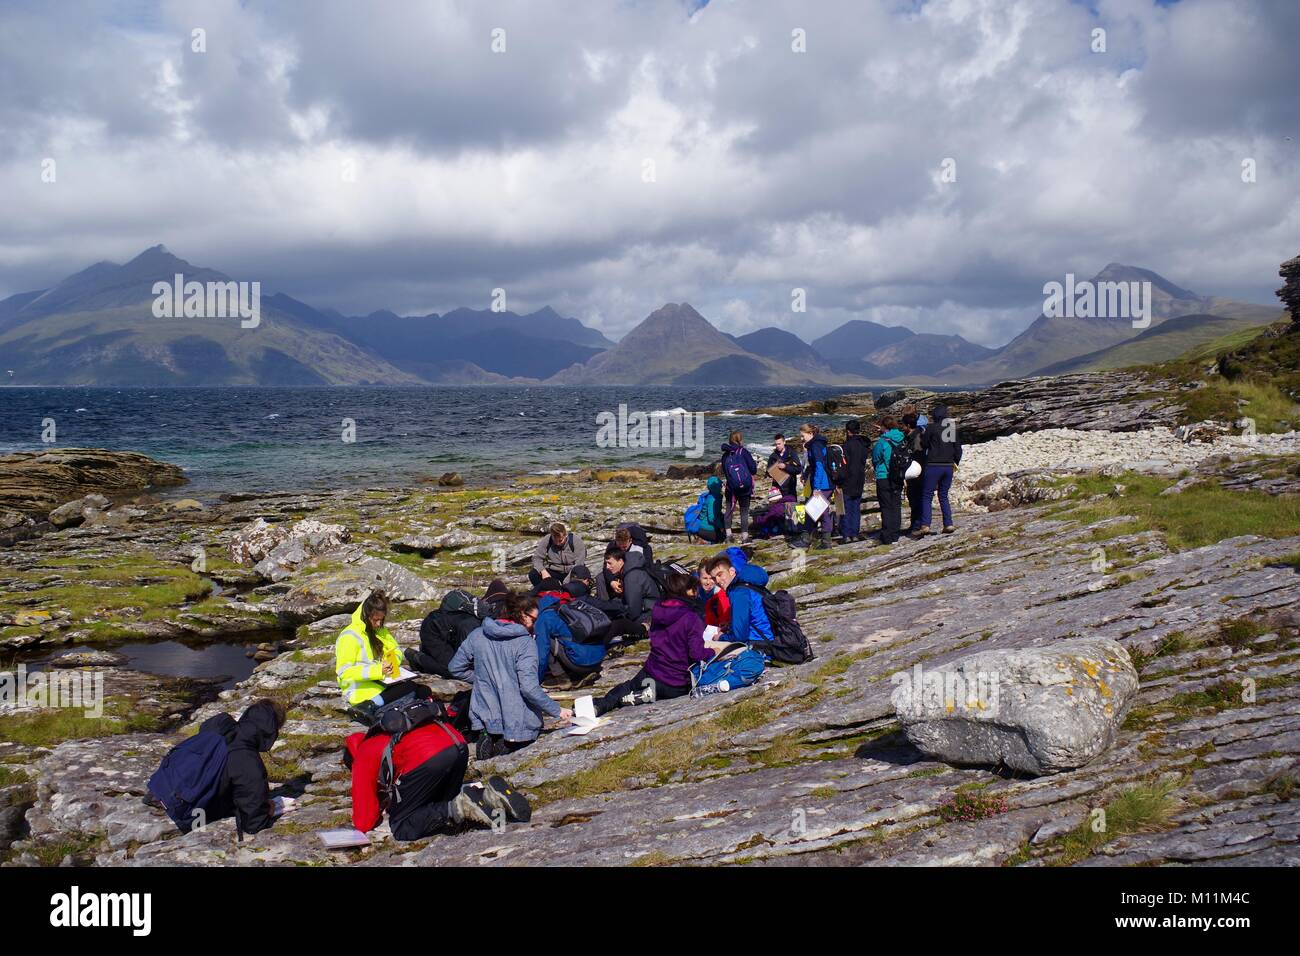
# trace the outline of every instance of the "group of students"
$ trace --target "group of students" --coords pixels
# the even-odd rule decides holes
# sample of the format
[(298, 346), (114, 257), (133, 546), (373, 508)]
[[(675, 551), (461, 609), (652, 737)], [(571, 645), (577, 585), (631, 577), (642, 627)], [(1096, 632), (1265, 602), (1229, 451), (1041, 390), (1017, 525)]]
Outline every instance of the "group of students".
[[(938, 495), (944, 533), (955, 532), (949, 492), (962, 452), (957, 425), (946, 406), (937, 405), (932, 417), (910, 410), (900, 419), (886, 414), (873, 426), (879, 435), (872, 442), (863, 435), (863, 423), (856, 418), (845, 423), (845, 443), (833, 446), (815, 423), (801, 425), (802, 456), (778, 433), (767, 459), (766, 478), (771, 479), (761, 513), (753, 514), (759, 464), (736, 430), (722, 446), (716, 474), (708, 478), (705, 492), (685, 511), (684, 520), (688, 537), (719, 544), (732, 539), (733, 516), (739, 512), (739, 541), (746, 544), (752, 532), (756, 537), (786, 536), (796, 548), (829, 548), (836, 533), (845, 543), (863, 540), (861, 508), (869, 477), (881, 512), (880, 544), (894, 544), (903, 534), (922, 536), (931, 532), (934, 497)], [(909, 507), (909, 527), (902, 529), (902, 503), (905, 496)]]

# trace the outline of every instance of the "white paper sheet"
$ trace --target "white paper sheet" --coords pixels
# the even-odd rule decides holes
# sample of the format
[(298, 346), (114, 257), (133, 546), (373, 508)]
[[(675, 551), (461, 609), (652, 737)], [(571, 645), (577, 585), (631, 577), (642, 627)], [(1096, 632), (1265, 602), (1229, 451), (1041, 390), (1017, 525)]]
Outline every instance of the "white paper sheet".
[(370, 837), (357, 829), (344, 829), (338, 829), (317, 831), (317, 835), (326, 848), (332, 849), (365, 846), (370, 844)]
[(805, 505), (805, 514), (814, 522), (820, 519), (820, 518), (829, 506), (829, 503), (819, 495), (813, 495)]

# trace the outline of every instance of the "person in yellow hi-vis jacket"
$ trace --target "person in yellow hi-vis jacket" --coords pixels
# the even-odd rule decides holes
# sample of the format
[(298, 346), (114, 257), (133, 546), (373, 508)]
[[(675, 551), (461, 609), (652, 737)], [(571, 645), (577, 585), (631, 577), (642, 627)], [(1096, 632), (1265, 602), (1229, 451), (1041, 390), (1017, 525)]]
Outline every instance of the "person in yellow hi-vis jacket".
[(380, 590), (371, 593), (355, 611), (349, 624), (340, 634), (336, 643), (336, 679), (346, 703), (363, 718), (370, 718), (381, 706), (413, 693), (421, 697), (430, 696), (429, 689), (413, 681), (400, 680), (402, 658), (396, 640), (384, 625), (388, 609), (387, 597)]

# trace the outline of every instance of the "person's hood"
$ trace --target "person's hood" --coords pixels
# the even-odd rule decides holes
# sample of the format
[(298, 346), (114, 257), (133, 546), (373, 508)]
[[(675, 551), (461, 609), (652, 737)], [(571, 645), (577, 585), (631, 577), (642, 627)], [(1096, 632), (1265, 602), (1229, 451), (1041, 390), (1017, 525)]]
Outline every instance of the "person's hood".
[(729, 441), (723, 443), (721, 446), (721, 450), (724, 454), (739, 450), (744, 447), (743, 444), (737, 444)]
[(804, 444), (806, 449), (819, 444), (823, 447), (827, 445), (827, 440), (824, 434), (820, 434), (820, 433)]
[(651, 613), (652, 627), (667, 628), (688, 615), (698, 615), (698, 610), (688, 602), (678, 598), (667, 598), (656, 603)]
[(359, 629), (362, 634), (365, 634), (365, 622), (362, 616), (364, 602), (357, 606), (351, 617), (351, 624)]
[(548, 594), (543, 596), (539, 596), (538, 605), (539, 613), (554, 607), (560, 603), (559, 598), (553, 594)]
[(486, 637), (491, 640), (506, 641), (529, 636), (528, 629), (522, 624), (510, 621), (503, 621), (489, 616), (483, 623), (482, 629)]
[(949, 410), (947, 406), (943, 405), (939, 405), (934, 408), (934, 421), (941, 422), (949, 418)]
[(268, 752), (277, 739), (278, 731), (274, 712), (270, 703), (263, 701), (258, 701), (246, 709), (237, 722), (234, 745), (244, 747), (261, 752)]
[(626, 577), (628, 573), (635, 569), (645, 570), (645, 560), (644, 553), (639, 551), (626, 552), (624, 563), (623, 576)]
[(585, 580), (574, 578), (569, 581), (564, 585), (563, 590), (573, 597), (578, 598), (590, 597), (591, 591), (591, 587)]
[(883, 433), (881, 438), (883, 438), (896, 443), (903, 441), (904, 436), (901, 430), (897, 428), (893, 428)]
[(234, 742), (237, 730), (237, 725), (234, 719), (227, 713), (219, 713), (201, 723), (199, 733), (214, 733), (223, 737), (228, 746)]
[(748, 563), (736, 567), (736, 578), (745, 583), (763, 587), (767, 585), (769, 578), (768, 572), (757, 564)]
[(737, 571), (742, 567), (750, 563), (745, 551), (741, 547), (733, 545), (725, 549), (723, 554), (729, 558)]
[(720, 493), (722, 485), (722, 481), (718, 476), (714, 475), (709, 477), (707, 481), (707, 489), (711, 492), (716, 493)]

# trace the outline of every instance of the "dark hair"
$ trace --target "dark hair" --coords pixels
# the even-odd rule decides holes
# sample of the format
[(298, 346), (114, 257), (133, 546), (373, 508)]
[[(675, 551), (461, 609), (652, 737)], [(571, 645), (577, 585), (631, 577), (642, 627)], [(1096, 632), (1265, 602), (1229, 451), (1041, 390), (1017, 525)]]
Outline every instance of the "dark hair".
[(621, 548), (628, 551), (632, 541), (632, 536), (630, 530), (626, 527), (620, 527), (615, 530), (613, 540)]
[(521, 592), (513, 591), (506, 595), (503, 604), (503, 612), (506, 620), (522, 624), (524, 615), (530, 611), (536, 610), (538, 603), (537, 599), (534, 595)]
[(858, 419), (853, 419), (846, 422), (845, 428), (847, 433), (853, 435), (859, 434), (861, 430), (861, 425)]
[(720, 568), (726, 567), (734, 569), (734, 565), (730, 558), (724, 554), (720, 554), (709, 559), (704, 565), (705, 570), (711, 575)]
[(904, 425), (910, 428), (914, 428), (918, 425), (919, 417), (916, 413), (912, 412), (904, 415), (902, 420)]
[(785, 437), (783, 433), (778, 433), (774, 436), (774, 440), (785, 440)]
[(622, 561), (626, 560), (626, 552), (615, 544), (611, 543), (606, 549), (605, 554), (605, 558), (613, 557), (617, 560)]
[(892, 416), (886, 416), (881, 419), (880, 426), (883, 431), (887, 431), (898, 427), (898, 421)]
[(276, 725), (277, 731), (282, 728), (287, 718), (287, 713), (285, 705), (281, 701), (270, 698), (262, 698), (254, 701), (249, 708), (263, 704), (271, 709)]
[(664, 585), (667, 596), (677, 598), (687, 598), (691, 589), (698, 586), (698, 582), (693, 576), (679, 572), (674, 571), (667, 574)]
[(387, 616), (389, 605), (385, 592), (381, 590), (373, 590), (362, 603), (361, 614), (366, 635), (369, 640), (372, 658), (378, 660), (382, 655), (383, 648), (375, 630), (371, 624), (370, 619), (374, 613), (380, 612)]

